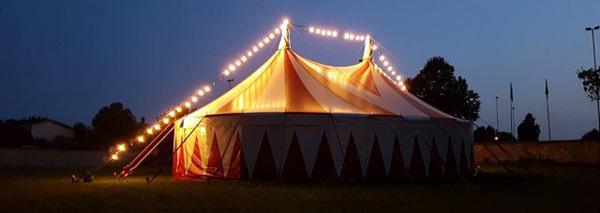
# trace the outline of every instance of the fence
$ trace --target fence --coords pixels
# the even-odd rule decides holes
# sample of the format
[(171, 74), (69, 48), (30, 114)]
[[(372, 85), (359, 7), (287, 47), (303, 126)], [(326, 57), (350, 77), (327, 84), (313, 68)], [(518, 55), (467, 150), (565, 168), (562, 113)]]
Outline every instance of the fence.
[(108, 155), (106, 151), (73, 150), (58, 150), (36, 149), (12, 149), (0, 148), (0, 167), (91, 167), (100, 165), (103, 161), (103, 159)]
[[(503, 142), (499, 143), (501, 147), (516, 157), (523, 160), (540, 160), (545, 161), (547, 160), (559, 163), (571, 163), (594, 164), (600, 165), (600, 142), (563, 141), (555, 141), (553, 142), (513, 142), (507, 143)], [(474, 148), (476, 160), (478, 162), (497, 162), (497, 161), (486, 147), (487, 146), (501, 161), (511, 161), (511, 157), (494, 143), (488, 142), (483, 142), (481, 143), (476, 143)]]

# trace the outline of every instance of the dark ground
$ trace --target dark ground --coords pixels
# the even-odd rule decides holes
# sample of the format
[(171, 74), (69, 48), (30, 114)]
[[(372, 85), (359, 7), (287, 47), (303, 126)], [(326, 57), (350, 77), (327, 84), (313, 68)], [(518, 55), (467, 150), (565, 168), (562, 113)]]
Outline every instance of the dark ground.
[(600, 212), (600, 168), (591, 166), (534, 163), (529, 165), (531, 175), (520, 171), (517, 176), (508, 175), (497, 165), (482, 166), (487, 176), (472, 178), (473, 183), (482, 188), (480, 191), (468, 189), (463, 182), (440, 183), (364, 184), (360, 185), (338, 184), (305, 184), (214, 182), (210, 183), (199, 181), (175, 181), (170, 178), (170, 174), (161, 175), (151, 186), (146, 184), (144, 178), (154, 172), (157, 168), (142, 168), (131, 178), (119, 183), (109, 173), (116, 169), (104, 169), (95, 174), (96, 179), (93, 183), (83, 184), (71, 184), (68, 177), (71, 171), (81, 173), (83, 169), (71, 170), (67, 169), (3, 168), (0, 172), (0, 207), (2, 212), (127, 212), (158, 211), (197, 212), (283, 212), (381, 212), (565, 212)]

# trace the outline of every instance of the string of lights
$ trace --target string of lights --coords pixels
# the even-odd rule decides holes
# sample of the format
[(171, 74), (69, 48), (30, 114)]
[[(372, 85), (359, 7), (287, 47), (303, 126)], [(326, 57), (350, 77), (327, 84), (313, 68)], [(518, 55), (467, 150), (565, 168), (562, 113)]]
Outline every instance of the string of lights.
[[(182, 117), (191, 110), (192, 106), (197, 103), (202, 98), (208, 95), (212, 90), (212, 86), (216, 86), (213, 80), (212, 83), (206, 84), (202, 86), (187, 99), (181, 102), (167, 112), (155, 123), (151, 125), (142, 133), (129, 140), (129, 143), (120, 143), (112, 147), (111, 146), (109, 160), (119, 160), (119, 154), (127, 151), (128, 146), (134, 146), (135, 142), (142, 144), (153, 137), (160, 135), (160, 130), (176, 120)], [(267, 33), (247, 50), (242, 53), (241, 55), (225, 66), (218, 76), (220, 80), (224, 76), (229, 76), (233, 74), (245, 64), (262, 49), (276, 38), (277, 35), (281, 34), (283, 30), (291, 24), (288, 19), (284, 19), (280, 26), (275, 28)], [(365, 41), (365, 39), (372, 39), (371, 35), (346, 32), (341, 36), (340, 31), (333, 29), (328, 29), (313, 26), (305, 27), (301, 25), (291, 25), (299, 27), (311, 34), (333, 38), (342, 38), (348, 41)], [(400, 73), (396, 71), (389, 60), (380, 51), (376, 51), (378, 54), (378, 59), (382, 66), (375, 63), (376, 68), (381, 72), (389, 79), (394, 82), (405, 92), (406, 86), (402, 80)], [(379, 46), (373, 45), (371, 50), (377, 50)]]
[[(390, 60), (378, 50), (378, 46), (375, 44), (372, 45), (372, 50), (377, 52), (378, 56), (378, 60), (382, 66), (378, 66), (377, 62), (375, 64), (378, 70), (382, 71), (385, 75), (387, 77), (400, 87), (401, 90), (406, 91), (406, 86), (400, 73), (395, 70)], [(301, 25), (295, 25), (311, 34), (333, 38), (337, 38), (339, 33), (338, 30), (326, 29), (321, 27), (317, 27), (313, 26), (305, 27)], [(365, 39), (372, 39), (371, 35), (365, 34), (360, 34), (348, 32), (343, 33), (343, 40), (354, 41), (365, 41)]]
[[(216, 85), (213, 80), (212, 82), (201, 87), (187, 99), (181, 102), (177, 106), (166, 112), (164, 117), (160, 118), (157, 122), (149, 126), (145, 131), (145, 133), (139, 133), (135, 138), (130, 139), (128, 143), (122, 142), (114, 146), (109, 149), (109, 160), (115, 161), (119, 159), (119, 155), (127, 150), (128, 146), (134, 146), (134, 142), (143, 143), (153, 137), (155, 133), (159, 133), (160, 130), (179, 118), (183, 117), (192, 107), (196, 103), (202, 98), (212, 91), (212, 86)], [(275, 39), (276, 35), (280, 34), (283, 27), (287, 27), (289, 20), (285, 19), (280, 26), (270, 31), (240, 56), (226, 66), (218, 77), (227, 76), (231, 75), (269, 43)], [(183, 110), (187, 108), (187, 112)]]

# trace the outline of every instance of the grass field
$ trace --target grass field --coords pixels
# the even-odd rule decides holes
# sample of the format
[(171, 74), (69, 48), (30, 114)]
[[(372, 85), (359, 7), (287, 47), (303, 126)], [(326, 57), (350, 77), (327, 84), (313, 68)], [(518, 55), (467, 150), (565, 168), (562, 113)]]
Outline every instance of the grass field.
[(539, 164), (530, 166), (530, 174), (508, 175), (495, 164), (482, 167), (487, 175), (473, 179), (474, 183), (482, 188), (478, 191), (469, 189), (462, 182), (446, 183), (421, 183), (352, 185), (344, 184), (331, 184), (325, 185), (311, 184), (253, 183), (226, 182), (174, 181), (168, 175), (160, 176), (153, 184), (147, 185), (144, 179), (155, 168), (144, 168), (131, 178), (119, 183), (110, 175), (111, 169), (107, 169), (97, 172), (94, 183), (80, 184), (69, 183), (68, 175), (72, 171), (63, 169), (2, 168), (0, 172), (0, 207), (3, 212), (53, 212), (57, 211), (70, 212), (136, 212), (147, 211), (151, 212), (164, 211), (191, 212), (291, 212), (381, 212), (571, 212), (600, 212), (600, 169), (596, 167)]

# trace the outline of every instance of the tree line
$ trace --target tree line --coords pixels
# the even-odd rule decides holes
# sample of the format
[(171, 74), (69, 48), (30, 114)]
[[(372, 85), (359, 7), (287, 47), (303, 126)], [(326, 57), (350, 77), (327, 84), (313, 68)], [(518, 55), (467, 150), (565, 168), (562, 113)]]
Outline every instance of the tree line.
[[(470, 89), (466, 80), (460, 76), (455, 76), (455, 68), (442, 57), (438, 56), (429, 59), (417, 75), (413, 78), (409, 78), (405, 81), (409, 92), (434, 107), (455, 117), (471, 121), (472, 122), (479, 118), (480, 102), (478, 93)], [(473, 131), (474, 141), (539, 141), (540, 127), (536, 122), (535, 117), (529, 112), (517, 128), (517, 138), (509, 132), (500, 132), (491, 126), (484, 126), (478, 127)], [(591, 68), (587, 69), (581, 68), (577, 73), (583, 84), (584, 90), (588, 95), (589, 99), (597, 103), (600, 123), (600, 70)], [(582, 136), (581, 140), (590, 141), (600, 141), (600, 131), (593, 129)]]
[[(81, 123), (75, 123), (73, 127), (74, 135), (72, 138), (58, 137), (53, 141), (47, 141), (44, 139), (36, 139), (32, 138), (28, 125), (33, 122), (47, 120), (47, 118), (41, 117), (32, 117), (20, 120), (10, 119), (4, 121), (0, 119), (0, 146), (5, 147), (16, 148), (26, 146), (34, 146), (44, 148), (90, 149), (106, 149), (113, 145), (119, 141), (127, 141), (133, 137), (148, 126), (143, 116), (139, 121), (129, 108), (125, 108), (123, 104), (118, 101), (100, 109), (91, 121), (91, 126)], [(75, 143), (66, 143), (67, 141)]]

